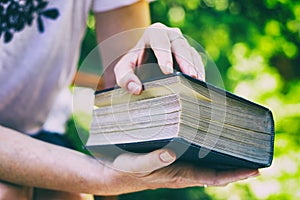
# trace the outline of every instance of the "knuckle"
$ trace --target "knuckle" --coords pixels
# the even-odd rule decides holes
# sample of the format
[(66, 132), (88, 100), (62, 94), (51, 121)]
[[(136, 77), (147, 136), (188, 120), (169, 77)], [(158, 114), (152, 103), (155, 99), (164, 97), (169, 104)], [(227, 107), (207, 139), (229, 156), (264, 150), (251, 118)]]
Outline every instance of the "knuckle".
[(171, 42), (171, 43), (173, 47), (179, 49), (177, 50), (181, 50), (183, 47), (186, 51), (186, 52), (190, 53), (190, 48), (188, 47), (190, 47), (188, 43), (183, 39), (176, 39)]
[(151, 27), (147, 27), (149, 28), (146, 28), (143, 34), (144, 37), (146, 37), (151, 34), (152, 30)]
[(154, 35), (159, 35), (166, 34), (166, 31), (164, 27), (156, 26), (151, 26), (147, 28), (146, 28), (144, 32), (144, 35), (142, 36), (147, 37), (145, 38), (149, 40), (149, 37), (156, 36)]
[(170, 30), (178, 34), (182, 35), (182, 33), (180, 29), (176, 27), (174, 28), (170, 28)]
[(166, 28), (166, 26), (164, 24), (157, 22), (155, 23), (154, 23), (148, 27), (161, 28)]
[(184, 40), (178, 40), (177, 44), (176, 42), (178, 48), (182, 49), (186, 48), (184, 49), (188, 49), (188, 47)]

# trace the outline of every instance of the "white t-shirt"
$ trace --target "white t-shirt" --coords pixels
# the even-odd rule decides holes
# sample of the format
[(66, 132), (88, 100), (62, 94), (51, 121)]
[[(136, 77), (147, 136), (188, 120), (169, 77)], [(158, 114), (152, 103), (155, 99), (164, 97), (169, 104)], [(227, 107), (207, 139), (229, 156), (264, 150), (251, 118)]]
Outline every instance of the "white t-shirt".
[(15, 33), (12, 41), (4, 44), (2, 36), (0, 42), (0, 125), (8, 127), (24, 133), (35, 133), (42, 127), (45, 122), (51, 109), (59, 108), (59, 104), (54, 104), (59, 96), (69, 102), (70, 95), (60, 94), (61, 92), (66, 90), (76, 70), (80, 47), (86, 28), (86, 22), (88, 14), (91, 9), (95, 12), (101, 12), (110, 10), (115, 8), (131, 4), (139, 0), (49, 0), (48, 8), (56, 8), (59, 12), (59, 17), (54, 20), (45, 18), (43, 21), (45, 29), (44, 33), (39, 33), (36, 20), (29, 26), (20, 32)]

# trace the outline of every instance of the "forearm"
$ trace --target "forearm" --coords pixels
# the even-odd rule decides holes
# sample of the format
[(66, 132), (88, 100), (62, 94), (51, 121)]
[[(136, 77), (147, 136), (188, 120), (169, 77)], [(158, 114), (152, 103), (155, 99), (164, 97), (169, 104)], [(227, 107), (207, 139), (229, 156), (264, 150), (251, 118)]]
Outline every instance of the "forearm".
[(92, 158), (81, 153), (61, 147), (36, 140), (10, 129), (0, 126), (0, 180), (3, 180), (22, 185), (73, 192), (105, 194), (104, 182), (101, 176), (103, 173), (104, 167), (99, 162)]
[[(123, 7), (113, 10), (105, 12), (95, 13), (97, 38), (98, 42), (101, 42), (112, 36), (121, 32), (126, 31), (133, 29), (140, 28), (144, 28), (150, 25), (150, 17), (149, 4), (146, 0), (142, 0), (138, 2), (129, 6)], [(135, 38), (138, 39), (140, 38)]]

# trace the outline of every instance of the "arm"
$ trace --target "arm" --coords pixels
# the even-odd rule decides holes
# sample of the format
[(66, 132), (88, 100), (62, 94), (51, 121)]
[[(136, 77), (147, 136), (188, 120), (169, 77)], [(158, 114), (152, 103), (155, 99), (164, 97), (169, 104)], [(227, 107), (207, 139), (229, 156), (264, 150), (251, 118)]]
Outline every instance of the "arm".
[[(147, 1), (140, 1), (130, 6), (124, 7), (109, 11), (105, 12), (94, 13), (96, 21), (96, 26), (97, 40), (99, 44), (100, 42), (99, 48), (101, 55), (103, 64), (105, 69), (99, 84), (99, 76), (89, 73), (85, 73), (81, 71), (78, 71), (75, 78), (73, 83), (79, 86), (89, 87), (95, 89), (100, 90), (106, 88), (114, 87), (116, 83), (115, 78), (114, 71), (114, 66), (118, 60), (114, 58), (116, 62), (110, 63), (111, 55), (121, 55), (124, 51), (126, 52), (134, 46), (138, 41), (141, 36), (144, 28), (150, 25), (150, 20), (149, 5)], [(105, 43), (104, 41), (114, 35), (134, 29), (137, 29), (140, 28), (140, 31), (135, 31), (133, 36), (130, 34), (125, 35), (126, 39), (122, 38), (113, 41), (114, 44), (109, 43)]]
[(222, 185), (249, 177), (258, 173), (257, 170), (238, 170), (222, 172), (206, 169), (202, 170), (189, 166), (173, 166), (164, 168), (175, 160), (175, 156), (171, 152), (164, 150), (158, 150), (145, 155), (125, 154), (121, 155), (112, 163), (108, 163), (100, 162), (90, 157), (78, 152), (36, 140), (12, 130), (4, 127), (0, 127), (0, 179), (20, 185), (79, 193), (87, 193), (101, 195), (113, 195), (149, 189), (166, 187), (171, 188), (179, 188), (191, 186), (197, 186), (205, 184), (214, 185)]
[[(112, 87), (116, 85), (115, 76), (113, 70), (114, 66), (118, 60), (116, 59), (114, 63), (110, 63), (110, 59), (112, 55), (119, 55), (123, 52), (129, 51), (137, 43), (141, 36), (143, 31), (142, 29), (150, 25), (150, 16), (149, 5), (147, 1), (143, 0), (136, 3), (132, 5), (105, 12), (95, 13), (96, 23), (96, 27), (97, 39), (99, 43), (101, 43), (99, 47), (103, 63), (105, 70), (103, 75), (104, 79), (104, 84), (106, 88)], [(140, 28), (140, 31), (136, 31), (134, 35), (129, 34), (125, 36), (127, 39), (119, 38), (123, 41), (113, 40), (114, 44), (103, 42), (107, 39), (116, 34), (124, 32), (130, 30), (137, 29)]]
[(99, 175), (103, 173), (103, 166), (98, 163), (97, 161), (90, 157), (75, 151), (64, 148), (37, 140), (7, 128), (0, 126), (0, 179), (20, 185), (60, 190), (78, 193), (78, 192), (87, 193), (104, 193), (103, 188), (103, 181)]
[[(110, 37), (123, 31), (126, 31), (131, 29), (140, 28), (144, 28), (150, 25), (150, 16), (149, 5), (147, 1), (143, 0), (132, 5), (120, 8), (105, 12), (95, 13), (97, 38), (98, 42), (101, 42)], [(132, 44), (134, 44), (134, 40), (133, 42)]]

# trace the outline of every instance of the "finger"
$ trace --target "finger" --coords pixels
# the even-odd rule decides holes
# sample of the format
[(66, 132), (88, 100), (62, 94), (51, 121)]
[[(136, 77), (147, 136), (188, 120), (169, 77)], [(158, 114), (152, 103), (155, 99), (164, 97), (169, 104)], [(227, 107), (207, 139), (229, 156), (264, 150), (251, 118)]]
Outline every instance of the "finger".
[(159, 65), (163, 73), (166, 74), (173, 73), (173, 61), (172, 57), (170, 40), (169, 39), (166, 28), (162, 27), (159, 27), (153, 26), (148, 28), (145, 32), (146, 44), (149, 44), (153, 51), (157, 59)]
[(171, 43), (171, 49), (180, 68), (182, 72), (195, 78), (199, 77), (198, 76), (197, 71), (196, 72), (193, 62), (193, 58), (190, 49), (191, 49), (190, 46), (184, 37), (177, 31), (174, 31), (172, 28), (172, 30), (168, 32)]
[(169, 165), (176, 160), (176, 156), (175, 153), (169, 150), (165, 150), (161, 149), (162, 150), (157, 150), (147, 154), (133, 154), (129, 153), (123, 154), (117, 157), (114, 162), (113, 165), (117, 170), (120, 170), (127, 173), (133, 173), (138, 174), (142, 176), (144, 176), (154, 171), (167, 166)]
[(203, 62), (201, 57), (199, 53), (193, 48), (191, 48), (191, 53), (193, 61), (193, 62), (195, 69), (197, 72), (198, 79), (203, 80), (201, 81), (205, 81), (205, 70)]
[(236, 169), (238, 170), (219, 171), (208, 171), (206, 174), (205, 178), (204, 180), (202, 176), (202, 182), (205, 184), (203, 185), (212, 186), (223, 186), (236, 181), (243, 180), (247, 178), (259, 175), (259, 171), (256, 169)]
[(116, 81), (119, 86), (127, 90), (129, 93), (134, 94), (140, 94), (142, 90), (142, 84), (138, 77), (135, 75), (134, 70), (136, 66), (137, 60), (139, 56), (139, 49), (136, 49), (131, 51), (121, 58), (119, 62), (115, 65), (114, 72), (116, 77)]

